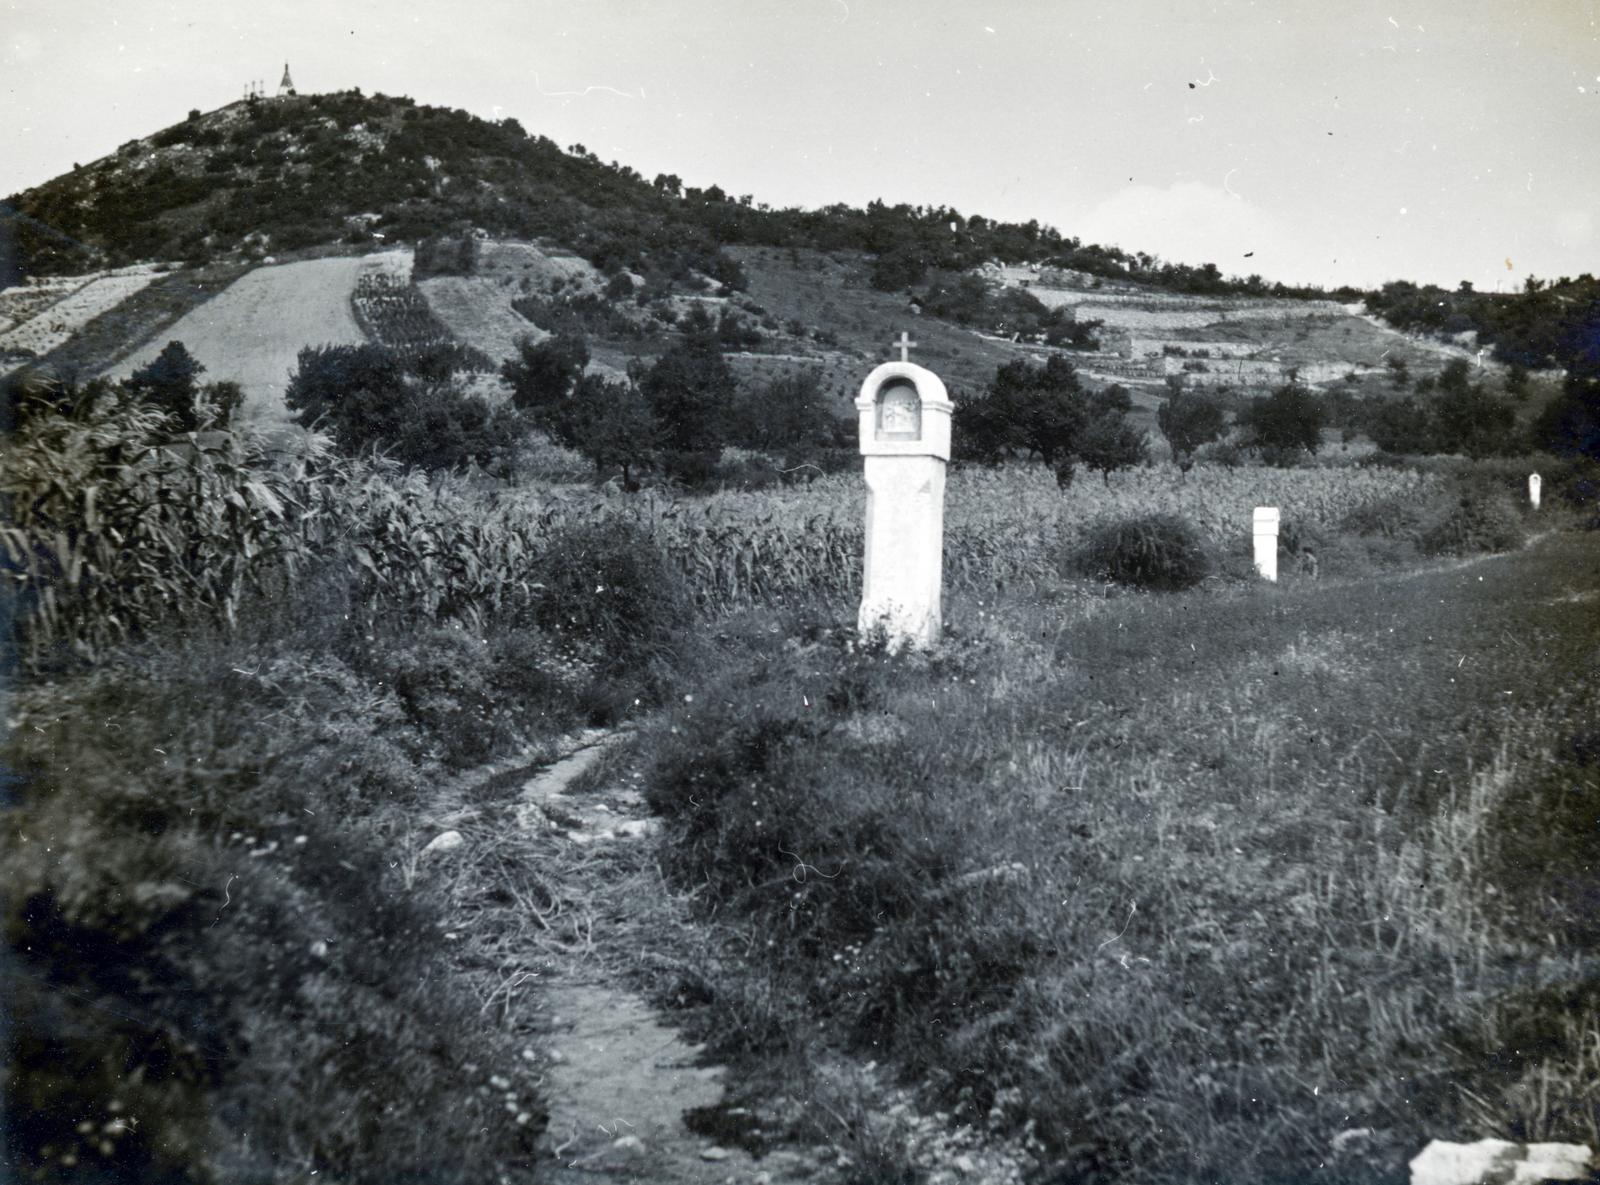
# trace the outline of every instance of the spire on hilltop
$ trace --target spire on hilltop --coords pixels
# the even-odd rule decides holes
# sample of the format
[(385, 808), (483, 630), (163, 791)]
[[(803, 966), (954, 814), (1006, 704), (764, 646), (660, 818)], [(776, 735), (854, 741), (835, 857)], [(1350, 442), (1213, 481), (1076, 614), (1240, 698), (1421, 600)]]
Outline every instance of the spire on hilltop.
[(278, 89), (278, 94), (280, 97), (287, 96), (294, 96), (296, 93), (290, 72), (288, 63), (286, 62), (283, 74)]

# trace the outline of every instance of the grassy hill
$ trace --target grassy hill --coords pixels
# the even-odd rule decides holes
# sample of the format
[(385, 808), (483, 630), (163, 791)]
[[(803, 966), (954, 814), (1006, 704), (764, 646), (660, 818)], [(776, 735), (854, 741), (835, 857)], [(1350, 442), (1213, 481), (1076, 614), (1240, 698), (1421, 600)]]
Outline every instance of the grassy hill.
[[(0, 370), (43, 359), (64, 374), (120, 373), (174, 336), (210, 332), (184, 319), (253, 266), (416, 246), (417, 299), (450, 335), (499, 362), (521, 335), (578, 329), (589, 339), (595, 367), (619, 377), (634, 359), (658, 357), (674, 341), (673, 323), (694, 302), (731, 321), (724, 345), (737, 378), (754, 387), (791, 374), (814, 374), (843, 409), (867, 363), (886, 354), (886, 336), (906, 328), (920, 344), (917, 354), (957, 391), (981, 389), (999, 366), (1083, 327), (1071, 357), (1093, 385), (1126, 384), (1148, 427), (1174, 373), (1190, 385), (1262, 394), (1296, 371), (1301, 379), (1357, 398), (1391, 393), (1385, 368), (1400, 359), (1414, 378), (1437, 372), (1451, 349), (1396, 333), (1322, 292), (1292, 290), (1085, 244), (1033, 222), (1011, 225), (932, 206), (780, 210), (664, 175), (651, 180), (575, 145), (566, 150), (516, 124), (354, 91), (238, 102), (173, 125), (4, 202), (0, 280), (15, 285), (1, 297)], [(254, 353), (273, 359), (268, 373), (251, 361), (207, 357), (210, 376), (243, 382), (263, 408), (285, 360), (309, 343), (301, 295), (280, 277), (281, 309), (252, 300)]]

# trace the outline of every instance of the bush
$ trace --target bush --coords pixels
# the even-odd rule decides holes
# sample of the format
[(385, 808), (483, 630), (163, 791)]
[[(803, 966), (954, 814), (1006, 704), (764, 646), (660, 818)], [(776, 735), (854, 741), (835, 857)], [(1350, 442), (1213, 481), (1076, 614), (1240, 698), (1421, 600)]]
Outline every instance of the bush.
[(517, 736), (510, 719), (510, 705), (495, 694), (488, 643), (459, 629), (441, 627), (386, 647), (375, 647), (369, 666), (381, 685), (392, 687), (405, 713), (423, 735), (436, 738), (431, 756), (454, 768), (466, 768), (508, 748)]
[(1169, 514), (1155, 514), (1112, 521), (1097, 528), (1075, 557), (1077, 566), (1090, 575), (1140, 589), (1175, 591), (1197, 586), (1212, 570), (1212, 559), (1198, 532), (1184, 520)]
[(1465, 488), (1442, 516), (1423, 527), (1419, 539), (1420, 549), (1427, 555), (1462, 555), (1510, 550), (1520, 546), (1526, 536), (1526, 526), (1520, 509), (1511, 496), (1498, 489), (1479, 485)]
[[(477, 1024), (480, 1002), (445, 974), (444, 903), (425, 891), (405, 892), (395, 869), (428, 771), (406, 755), (414, 740), (390, 693), (363, 680), (337, 659), (191, 638), (122, 656), (122, 663), (84, 679), (33, 687), (19, 694), (3, 762), (16, 773), (0, 848), (0, 919), (12, 956), (0, 962), (0, 987), (17, 1039), (8, 1051), (3, 1142), (26, 1180), (165, 1181), (289, 1180), (318, 1169), (341, 1181), (462, 1180), (475, 1159), (527, 1166), (541, 1122), (518, 1127), (495, 1099), (473, 1093), (486, 1064), (514, 1077), (531, 1100), (531, 1080), (504, 1032)], [(427, 1114), (442, 1096), (459, 1100), (444, 1117)]]
[(557, 534), (535, 562), (545, 590), (536, 601), (533, 616), (538, 627), (565, 642), (569, 653), (598, 662), (602, 671), (615, 675), (628, 673), (644, 679), (657, 660), (671, 653), (676, 632), (690, 620), (691, 606), (684, 586), (648, 533), (638, 525), (613, 522), (578, 526)]

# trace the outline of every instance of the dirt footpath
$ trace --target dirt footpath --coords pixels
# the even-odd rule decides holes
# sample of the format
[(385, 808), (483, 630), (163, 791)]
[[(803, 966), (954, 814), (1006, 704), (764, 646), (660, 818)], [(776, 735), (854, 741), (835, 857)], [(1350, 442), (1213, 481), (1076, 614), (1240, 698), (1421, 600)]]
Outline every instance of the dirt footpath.
[[(535, 1178), (560, 1185), (598, 1179), (641, 1180), (670, 1185), (786, 1185), (815, 1178), (815, 1157), (797, 1149), (776, 1149), (758, 1161), (741, 1148), (722, 1146), (687, 1129), (685, 1111), (716, 1106), (724, 1100), (723, 1068), (702, 1064), (701, 1051), (640, 995), (619, 985), (614, 969), (618, 953), (604, 949), (613, 939), (604, 926), (590, 929), (592, 946), (552, 965), (543, 989), (548, 1028), (543, 1041), (549, 1059), (542, 1092), (551, 1112), (545, 1138), (546, 1157)], [(611, 844), (652, 844), (657, 827), (637, 789), (604, 778), (602, 786), (574, 790), (622, 736), (591, 731), (566, 757), (531, 777), (518, 794), (513, 818), (518, 829), (555, 834), (571, 848), (599, 850)]]

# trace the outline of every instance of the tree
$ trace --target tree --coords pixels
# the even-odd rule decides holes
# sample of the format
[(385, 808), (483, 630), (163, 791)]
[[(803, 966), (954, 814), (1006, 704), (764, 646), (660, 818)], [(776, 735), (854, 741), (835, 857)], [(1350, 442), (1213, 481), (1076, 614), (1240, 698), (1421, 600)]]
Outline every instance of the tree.
[(326, 430), (342, 452), (357, 453), (376, 443), (397, 439), (402, 429), (401, 407), (406, 395), (405, 373), (398, 356), (393, 351), (377, 345), (365, 344), (357, 346), (304, 347), (297, 356), (297, 366), (285, 391), (285, 402), (301, 426)]
[(1070, 483), (1072, 461), (1078, 436), (1088, 421), (1090, 412), (1082, 385), (1072, 365), (1058, 355), (1053, 355), (1040, 367), (1023, 358), (1001, 366), (983, 397), (956, 403), (957, 445), (970, 458), (995, 463), (1014, 451), (1035, 452), (1056, 471), (1061, 484)]
[(196, 431), (201, 424), (201, 414), (197, 404), (199, 393), (199, 377), (206, 368), (189, 353), (181, 342), (172, 339), (153, 361), (133, 372), (124, 386), (139, 402), (162, 411), (179, 431)]
[(1398, 454), (1425, 454), (1435, 451), (1434, 423), (1427, 407), (1411, 397), (1385, 401), (1369, 417), (1366, 426), (1367, 433), (1378, 447), (1386, 452)]
[(569, 396), (579, 381), (591, 357), (582, 335), (561, 333), (535, 344), (525, 337), (518, 342), (518, 356), (502, 363), (501, 375), (511, 387), (513, 405), (526, 411), (561, 402)]
[(307, 347), (299, 351), (297, 367), (284, 394), (286, 403), (301, 426), (326, 430), (341, 451), (352, 454), (380, 449), (405, 464), (429, 470), (450, 468), (470, 460), (488, 466), (516, 435), (517, 425), (507, 412), (492, 410), (480, 396), (466, 394), (451, 378), (424, 378), (409, 370), (403, 357), (387, 347), (368, 345)]
[(1277, 463), (1292, 463), (1301, 451), (1315, 454), (1321, 443), (1321, 431), (1326, 421), (1326, 412), (1319, 399), (1292, 376), (1290, 381), (1250, 407), (1239, 418), (1251, 434), (1251, 442)]
[(398, 433), (391, 440), (373, 441), (401, 463), (430, 471), (450, 469), (471, 460), (486, 468), (505, 451), (516, 430), (505, 409), (493, 410), (481, 396), (465, 393), (451, 381), (437, 382), (408, 379), (400, 412)]
[(779, 378), (759, 389), (745, 393), (738, 401), (732, 443), (784, 458), (786, 464), (794, 464), (833, 444), (837, 435), (836, 425), (840, 423), (830, 412), (817, 375), (813, 373), (798, 373)]
[(908, 288), (922, 280), (927, 273), (929, 262), (927, 254), (914, 242), (904, 242), (878, 254), (871, 267), (870, 280), (872, 286), (882, 291), (898, 291)]
[(1557, 351), (1557, 360), (1567, 371), (1561, 396), (1546, 406), (1533, 425), (1532, 434), (1533, 444), (1560, 455), (1578, 455), (1600, 459), (1600, 295), (1571, 315)]
[(1076, 446), (1076, 454), (1090, 470), (1101, 472), (1105, 484), (1109, 487), (1109, 476), (1112, 471), (1141, 465), (1148, 460), (1148, 450), (1145, 435), (1128, 423), (1120, 413), (1111, 413), (1093, 416), (1080, 434)]
[(1193, 466), (1195, 450), (1223, 436), (1226, 429), (1226, 417), (1222, 407), (1215, 399), (1201, 393), (1179, 390), (1166, 400), (1157, 411), (1157, 422), (1171, 449), (1174, 460), (1185, 474)]
[(574, 407), (566, 422), (564, 443), (576, 449), (595, 464), (597, 471), (620, 465), (625, 489), (636, 488), (632, 473), (633, 467), (648, 464), (659, 428), (649, 404), (636, 384), (628, 381), (612, 381), (597, 375), (585, 375), (578, 384), (572, 399)]
[(1529, 372), (1527, 368), (1518, 362), (1513, 362), (1508, 366), (1504, 381), (1505, 391), (1519, 400), (1525, 399), (1528, 394)]
[(657, 422), (662, 447), (676, 452), (705, 452), (720, 449), (724, 439), (724, 427), (735, 391), (734, 379), (721, 354), (715, 327), (698, 305), (684, 320), (685, 336), (654, 363), (640, 378), (639, 385)]
[(1466, 363), (1460, 362), (1460, 374), (1451, 372), (1458, 360), (1449, 364), (1440, 376), (1437, 392), (1431, 401), (1431, 417), (1435, 426), (1437, 446), (1445, 451), (1462, 453), (1476, 459), (1516, 450), (1516, 418), (1514, 408), (1509, 398), (1494, 394), (1483, 385), (1470, 383), (1466, 376)]

